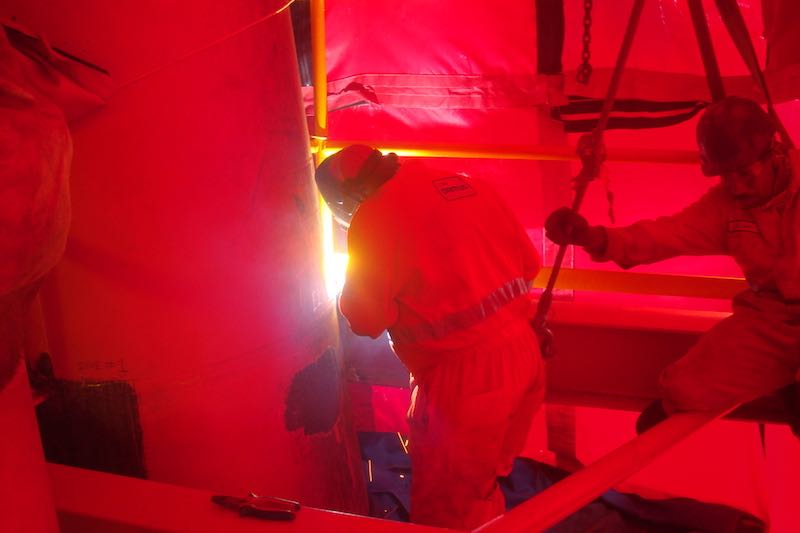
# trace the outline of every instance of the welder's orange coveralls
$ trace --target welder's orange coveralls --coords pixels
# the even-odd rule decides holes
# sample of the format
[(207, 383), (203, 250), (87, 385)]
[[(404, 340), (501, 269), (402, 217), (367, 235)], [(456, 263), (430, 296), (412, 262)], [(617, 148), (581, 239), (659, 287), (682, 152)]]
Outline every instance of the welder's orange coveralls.
[(450, 528), (472, 529), (504, 511), (504, 500), (495, 478), (509, 473), (512, 461), (523, 448), (533, 414), (543, 400), (544, 378), (538, 344), (528, 321), (533, 312), (528, 287), (540, 268), (540, 259), (521, 224), (490, 186), (478, 180), (431, 169), (418, 161), (404, 161), (397, 174), (361, 205), (353, 217), (348, 234), (349, 265), (339, 304), (354, 333), (376, 337), (388, 328), (395, 352), (412, 374), (412, 404), (409, 411), (412, 470), (411, 521)]
[(741, 268), (751, 288), (733, 298), (733, 314), (710, 329), (688, 353), (663, 371), (659, 385), (666, 412), (722, 408), (753, 399), (794, 381), (800, 362), (800, 160), (797, 152), (791, 152), (793, 175), (788, 188), (761, 207), (749, 209), (739, 207), (720, 185), (715, 186), (696, 202), (675, 215), (639, 222), (625, 228), (607, 228), (608, 243), (605, 255), (593, 257), (597, 260), (612, 260), (624, 268), (681, 255), (732, 255)]

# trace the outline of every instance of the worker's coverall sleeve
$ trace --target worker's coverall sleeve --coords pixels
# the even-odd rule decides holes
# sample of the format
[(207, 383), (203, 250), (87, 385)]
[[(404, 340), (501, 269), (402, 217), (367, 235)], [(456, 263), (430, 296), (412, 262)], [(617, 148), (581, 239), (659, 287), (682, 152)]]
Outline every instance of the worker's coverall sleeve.
[(591, 256), (598, 261), (614, 261), (621, 267), (626, 269), (639, 264), (651, 263), (682, 255), (719, 255), (728, 253), (726, 242), (726, 218), (729, 202), (725, 199), (723, 190), (719, 187), (714, 187), (696, 202), (676, 214), (637, 222), (629, 226), (618, 228), (606, 228), (608, 240), (605, 253)]
[(357, 212), (348, 233), (348, 252), (349, 256), (345, 283), (339, 301), (340, 310), (347, 320), (353, 332), (360, 335), (376, 338), (397, 320), (398, 308), (394, 299), (397, 289), (397, 243), (388, 220), (369, 217), (368, 222), (362, 219), (366, 214)]

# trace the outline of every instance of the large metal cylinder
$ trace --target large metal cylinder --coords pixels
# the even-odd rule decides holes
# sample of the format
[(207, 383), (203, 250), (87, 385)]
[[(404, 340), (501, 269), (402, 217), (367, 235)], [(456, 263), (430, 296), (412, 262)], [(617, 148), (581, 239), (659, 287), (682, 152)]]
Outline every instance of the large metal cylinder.
[(72, 175), (73, 225), (65, 256), (41, 294), (56, 375), (62, 382), (56, 400), (72, 421), (49, 427), (51, 413), (44, 413), (45, 449), (65, 462), (232, 494), (256, 493), (295, 498), (314, 506), (359, 512), (366, 510), (359, 458), (344, 396), (334, 303), (327, 297), (323, 282), (319, 214), (289, 14), (277, 1), (162, 3), (78, 1), (64, 2), (13, 0), (10, 10), (21, 21), (49, 36), (53, 44), (109, 70), (119, 86), (102, 111), (73, 125), (75, 151)]

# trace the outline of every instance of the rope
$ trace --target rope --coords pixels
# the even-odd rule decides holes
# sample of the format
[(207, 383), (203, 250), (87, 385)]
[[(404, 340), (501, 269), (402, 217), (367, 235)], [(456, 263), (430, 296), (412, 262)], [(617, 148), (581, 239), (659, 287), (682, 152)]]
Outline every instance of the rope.
[(744, 20), (735, 0), (714, 0), (725, 25), (741, 56), (754, 79), (764, 94), (769, 113), (776, 122), (780, 136), (785, 144), (792, 150), (795, 146), (784, 125), (775, 111), (765, 78), (758, 63), (757, 57)]
[[(643, 7), (644, 0), (635, 0), (624, 36), (597, 125), (591, 134), (595, 155), (602, 142), (603, 135), (608, 123), (610, 114), (624, 68), (633, 40)], [(536, 315), (533, 320), (533, 326), (539, 339), (541, 352), (545, 357), (549, 355), (552, 347), (552, 333), (547, 326), (547, 317), (552, 301), (552, 293), (565, 256), (568, 245), (561, 245), (558, 250), (547, 285), (539, 300)], [(596, 178), (599, 165), (593, 165), (589, 169), (585, 163), (575, 180), (575, 194), (571, 208), (577, 212), (581, 205), (590, 181)]]
[(707, 80), (712, 98), (715, 102), (725, 97), (725, 92), (720, 72), (705, 16), (705, 14), (701, 0), (688, 0), (688, 4), (705, 71)]

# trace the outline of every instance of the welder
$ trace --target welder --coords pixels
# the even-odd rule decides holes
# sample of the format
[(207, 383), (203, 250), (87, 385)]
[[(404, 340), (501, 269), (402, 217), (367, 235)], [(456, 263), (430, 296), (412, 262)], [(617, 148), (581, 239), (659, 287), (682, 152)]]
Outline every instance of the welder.
[(707, 331), (687, 353), (662, 371), (659, 380), (660, 401), (648, 407), (638, 421), (640, 432), (668, 414), (679, 411), (723, 409), (758, 398), (795, 381), (800, 361), (800, 157), (776, 136), (778, 123), (756, 101), (732, 95), (708, 106), (698, 121), (696, 131), (702, 173), (706, 176), (719, 176), (720, 182), (711, 187), (702, 197), (676, 214), (637, 222), (625, 227), (591, 226), (583, 216), (566, 207), (552, 212), (544, 223), (548, 237), (556, 243), (581, 245), (596, 261), (615, 261), (622, 269), (684, 255), (730, 255), (736, 260), (750, 287), (733, 298), (732, 314)]
[(509, 473), (512, 462), (524, 446), (532, 418), (544, 398), (544, 376), (537, 340), (529, 322), (534, 310), (529, 289), (541, 263), (526, 231), (499, 195), (483, 180), (435, 168), (411, 157), (402, 161), (393, 153), (385, 154), (365, 145), (352, 145), (326, 159), (316, 171), (317, 185), (337, 219), (348, 225), (347, 243), (349, 262), (338, 306), (355, 334), (376, 338), (388, 329), (394, 351), (411, 373), (412, 398), (409, 413), (409, 451), (412, 463), (411, 522), (458, 529), (473, 529), (504, 511), (504, 499), (496, 479)]

